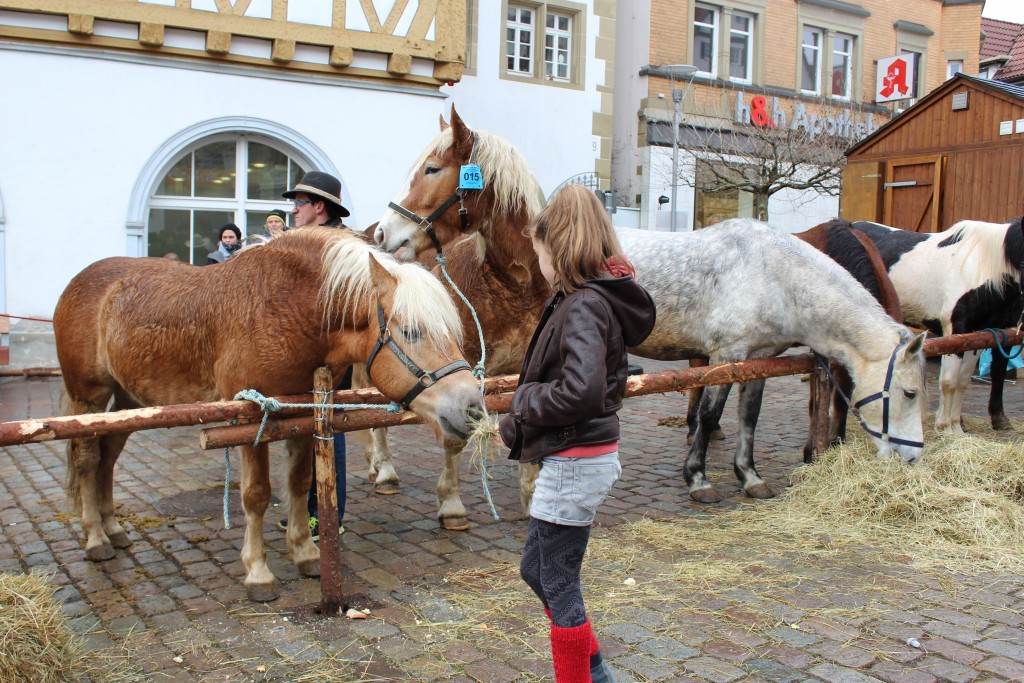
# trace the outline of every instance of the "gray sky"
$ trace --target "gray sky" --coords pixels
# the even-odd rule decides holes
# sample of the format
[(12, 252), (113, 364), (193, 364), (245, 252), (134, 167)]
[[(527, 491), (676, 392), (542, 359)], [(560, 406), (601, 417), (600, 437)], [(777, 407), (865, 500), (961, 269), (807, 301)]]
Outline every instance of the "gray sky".
[(982, 13), (984, 17), (1024, 24), (1024, 1), (1020, 0), (986, 0), (984, 8)]

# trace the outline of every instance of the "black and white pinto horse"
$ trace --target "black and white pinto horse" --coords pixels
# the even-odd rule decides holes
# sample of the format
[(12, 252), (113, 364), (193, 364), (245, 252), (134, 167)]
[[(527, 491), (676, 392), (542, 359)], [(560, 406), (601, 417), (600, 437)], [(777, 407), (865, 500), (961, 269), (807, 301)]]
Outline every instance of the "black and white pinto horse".
[[(905, 320), (908, 324), (927, 328), (935, 334), (948, 335), (1017, 325), (1021, 320), (1024, 273), (1024, 230), (1020, 216), (1005, 224), (961, 220), (942, 233), (915, 233), (869, 222), (855, 222), (852, 226), (872, 239), (881, 254), (899, 296)], [(940, 373), (940, 398), (935, 424), (937, 430), (962, 433), (961, 412), (966, 389), (977, 363), (978, 352), (943, 356)], [(1002, 394), (1007, 364), (1006, 358), (996, 350), (993, 354), (989, 415), (994, 429), (1010, 429), (1010, 424), (1003, 410)]]
[[(650, 292), (657, 306), (657, 323), (651, 335), (633, 354), (667, 361), (706, 355), (715, 364), (776, 356), (794, 345), (804, 345), (843, 364), (854, 381), (852, 403), (860, 405), (859, 416), (878, 446), (878, 456), (896, 453), (906, 462), (916, 462), (922, 450), (925, 401), (923, 334), (915, 336), (885, 313), (878, 301), (841, 266), (812, 247), (764, 223), (749, 219), (734, 219), (693, 233), (664, 233), (625, 229), (617, 230), (622, 248), (635, 266), (638, 281)], [(711, 430), (718, 424), (731, 385), (707, 387), (700, 402), (697, 429), (683, 470), (693, 501), (716, 502), (720, 499), (705, 476), (705, 459)], [(740, 425), (734, 469), (746, 494), (759, 499), (773, 496), (772, 491), (756, 472), (753, 456), (753, 438), (766, 380), (755, 380), (740, 385), (738, 413)]]

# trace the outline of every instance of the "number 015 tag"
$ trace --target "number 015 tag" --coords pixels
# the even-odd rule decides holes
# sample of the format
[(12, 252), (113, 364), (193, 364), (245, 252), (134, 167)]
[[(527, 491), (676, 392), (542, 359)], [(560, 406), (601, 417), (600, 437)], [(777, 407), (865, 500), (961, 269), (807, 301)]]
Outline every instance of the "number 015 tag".
[(482, 173), (479, 166), (474, 164), (461, 165), (459, 189), (470, 189), (479, 190), (484, 188)]

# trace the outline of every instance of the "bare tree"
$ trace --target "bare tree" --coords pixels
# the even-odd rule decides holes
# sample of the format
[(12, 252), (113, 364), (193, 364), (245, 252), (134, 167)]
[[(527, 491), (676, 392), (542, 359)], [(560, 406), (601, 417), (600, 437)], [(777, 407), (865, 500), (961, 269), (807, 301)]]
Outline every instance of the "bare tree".
[(839, 196), (846, 149), (856, 140), (873, 130), (874, 125), (869, 113), (866, 122), (859, 123), (852, 119), (848, 109), (833, 108), (825, 104), (811, 114), (803, 103), (795, 103), (791, 115), (781, 109), (776, 99), (769, 103), (762, 96), (753, 97), (750, 107), (744, 104), (742, 93), (737, 93), (733, 124), (727, 125), (721, 117), (708, 117), (681, 127), (679, 144), (697, 158), (696, 173), (677, 180), (709, 194), (739, 191), (751, 194), (755, 218), (768, 221), (768, 198), (782, 190), (811, 191), (820, 195)]

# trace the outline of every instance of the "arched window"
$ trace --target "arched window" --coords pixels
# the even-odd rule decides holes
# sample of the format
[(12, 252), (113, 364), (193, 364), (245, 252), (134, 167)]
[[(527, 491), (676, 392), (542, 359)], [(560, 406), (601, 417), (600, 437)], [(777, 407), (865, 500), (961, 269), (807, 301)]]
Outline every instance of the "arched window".
[(206, 263), (208, 253), (217, 249), (217, 230), (225, 223), (234, 222), (245, 235), (261, 234), (267, 213), (276, 208), (291, 212), (291, 204), (280, 195), (296, 183), (307, 169), (270, 140), (227, 134), (206, 138), (194, 145), (176, 160), (158, 181), (148, 205), (146, 255), (161, 257), (174, 253), (180, 260), (199, 265)]

